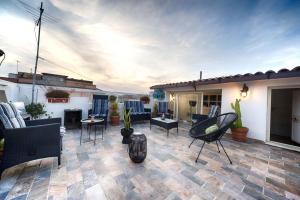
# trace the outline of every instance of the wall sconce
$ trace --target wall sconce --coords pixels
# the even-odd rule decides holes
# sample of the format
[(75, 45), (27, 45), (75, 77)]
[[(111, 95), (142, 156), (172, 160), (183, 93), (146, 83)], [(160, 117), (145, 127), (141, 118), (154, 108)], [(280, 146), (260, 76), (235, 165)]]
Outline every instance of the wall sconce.
[(247, 85), (244, 83), (243, 86), (242, 90), (240, 91), (241, 93), (240, 92), (241, 97), (245, 98), (246, 97), (247, 97), (249, 89)]
[(0, 67), (5, 58), (5, 52), (4, 51), (0, 49), (0, 57), (3, 56), (4, 56), (1, 62), (0, 63)]
[(175, 99), (175, 97), (174, 93), (170, 93), (170, 94), (169, 98), (172, 103)]

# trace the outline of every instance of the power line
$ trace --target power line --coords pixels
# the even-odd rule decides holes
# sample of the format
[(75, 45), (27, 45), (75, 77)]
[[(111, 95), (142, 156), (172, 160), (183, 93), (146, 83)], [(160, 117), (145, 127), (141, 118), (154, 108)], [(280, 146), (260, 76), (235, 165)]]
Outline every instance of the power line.
[[(20, 0), (16, 0), (16, 2), (13, 2), (13, 4), (24, 11), (32, 16), (33, 16), (35, 21), (39, 18), (39, 10), (26, 3), (25, 2)], [(45, 14), (45, 15), (42, 20), (46, 22), (53, 23), (57, 23), (58, 21), (59, 20), (54, 17), (48, 14), (43, 13)]]
[[(35, 8), (27, 3), (21, 0), (15, 0), (20, 3), (24, 9), (32, 11), (34, 14), (34, 10), (35, 11), (37, 15), (39, 13), (39, 9)], [(42, 14), (44, 14), (44, 18), (47, 18), (54, 21), (55, 22), (57, 22), (58, 19), (45, 12)]]
[(41, 58), (39, 59), (53, 65), (61, 68), (68, 71), (80, 76), (81, 77), (89, 80), (90, 78), (84, 75), (70, 69), (54, 62), (42, 57), (38, 57)]

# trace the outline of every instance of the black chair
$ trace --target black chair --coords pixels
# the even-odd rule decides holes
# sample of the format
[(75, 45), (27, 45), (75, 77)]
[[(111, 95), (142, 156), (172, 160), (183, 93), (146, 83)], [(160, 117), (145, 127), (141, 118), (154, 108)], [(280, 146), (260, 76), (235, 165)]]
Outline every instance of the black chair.
[[(219, 115), (219, 116), (207, 119), (192, 126), (192, 127), (189, 132), (189, 134), (193, 139), (193, 140), (189, 146), (189, 149), (195, 140), (203, 140), (204, 142), (195, 161), (196, 163), (198, 159), (205, 144), (206, 143), (216, 142), (219, 154), (220, 152), (218, 144), (219, 141), (219, 143), (223, 149), (231, 165), (233, 163), (230, 159), (221, 142), (221, 138), (237, 119), (238, 118), (236, 114), (234, 113), (227, 113)], [(204, 133), (206, 129), (214, 124), (218, 124), (218, 129), (208, 134)]]
[(209, 110), (208, 115), (196, 114), (192, 114), (192, 124), (195, 124), (202, 121), (207, 119), (210, 118), (218, 116), (220, 113), (220, 107), (216, 105), (211, 105)]
[(0, 134), (0, 138), (4, 138), (5, 143), (4, 144), (3, 156), (0, 159), (0, 180), (2, 174), (4, 170), (11, 167), (28, 161), (49, 157), (58, 157), (58, 165), (60, 165), (61, 161), (62, 138), (60, 132), (61, 118), (53, 118), (49, 119), (32, 120), (25, 121), (26, 127), (21, 128), (17, 128), (5, 129), (1, 122)]

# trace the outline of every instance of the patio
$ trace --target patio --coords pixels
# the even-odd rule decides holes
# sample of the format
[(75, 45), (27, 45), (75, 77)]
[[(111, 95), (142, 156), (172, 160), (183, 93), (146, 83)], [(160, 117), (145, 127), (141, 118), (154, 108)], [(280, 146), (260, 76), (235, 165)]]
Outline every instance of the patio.
[(165, 129), (154, 127), (150, 131), (148, 123), (134, 125), (135, 130), (146, 134), (148, 141), (148, 154), (146, 160), (140, 164), (135, 164), (130, 161), (127, 151), (127, 146), (121, 144), (120, 127), (109, 127), (104, 134), (104, 140), (99, 139), (94, 147), (92, 142), (79, 145), (80, 130), (68, 131), (63, 138), (64, 149), (62, 155), (62, 166), (57, 169), (57, 159), (49, 158), (26, 163), (5, 171), (0, 184), (0, 199), (131, 199), (252, 199), (300, 199), (300, 154), (251, 140), (246, 143), (233, 142), (228, 136), (223, 139), (223, 143), (234, 164), (230, 165), (224, 153), (218, 154), (216, 144), (206, 145), (197, 164), (194, 162), (202, 142), (195, 142), (189, 150), (188, 146), (191, 140), (188, 134), (189, 126), (180, 123), (178, 136), (175, 129), (172, 129), (168, 138)]

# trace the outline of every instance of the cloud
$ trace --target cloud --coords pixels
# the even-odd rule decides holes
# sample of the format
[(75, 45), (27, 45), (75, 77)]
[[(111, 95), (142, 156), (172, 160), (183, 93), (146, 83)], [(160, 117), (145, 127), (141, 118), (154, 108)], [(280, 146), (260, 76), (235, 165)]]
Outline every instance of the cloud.
[[(268, 1), (235, 1), (217, 2), (205, 0), (199, 1), (142, 1), (92, 0), (88, 1), (80, 0), (65, 1), (55, 0), (46, 0), (45, 5), (46, 13), (56, 18), (58, 22), (54, 23), (45, 22), (42, 26), (41, 56), (58, 65), (51, 64), (41, 60), (39, 66), (39, 72), (63, 73), (76, 78), (88, 78), (94, 81), (99, 88), (113, 90), (135, 92), (146, 92), (151, 85), (155, 84), (196, 79), (200, 76), (198, 72), (202, 69), (204, 78), (240, 73), (260, 71), (281, 67), (291, 68), (299, 64), (299, 53), (300, 33), (298, 15), (300, 11), (300, 6), (298, 2)], [(21, 60), (22, 69), (33, 68), (36, 48), (32, 16), (28, 15), (17, 2), (17, 0), (3, 2), (1, 8), (0, 21), (5, 30), (0, 32), (0, 41), (9, 56), (5, 63), (6, 72), (14, 69), (17, 59)], [(35, 8), (39, 6), (39, 1), (23, 0)]]

